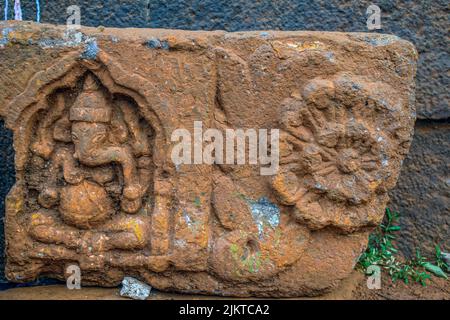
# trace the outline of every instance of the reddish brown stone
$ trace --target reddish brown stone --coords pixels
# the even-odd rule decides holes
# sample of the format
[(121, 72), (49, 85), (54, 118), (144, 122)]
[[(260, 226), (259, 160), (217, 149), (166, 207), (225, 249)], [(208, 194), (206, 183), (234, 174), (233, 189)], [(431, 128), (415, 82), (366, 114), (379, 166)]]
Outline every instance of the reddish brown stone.
[[(239, 296), (286, 296), (319, 295), (333, 288), (350, 273), (366, 244), (368, 231), (382, 220), (388, 191), (395, 185), (403, 159), (408, 151), (415, 119), (414, 98), (414, 78), (417, 53), (410, 43), (388, 35), (309, 32), (250, 32), (238, 33), (132, 29), (82, 29), (83, 41), (68, 37), (64, 27), (23, 23), (1, 23), (0, 30), (4, 36), (0, 44), (0, 113), (14, 134), (17, 181), (6, 201), (7, 278), (17, 282), (30, 281), (41, 275), (65, 279), (67, 265), (76, 264), (81, 268), (82, 285), (115, 286), (127, 275), (141, 278), (157, 289), (184, 292)], [(174, 165), (170, 155), (176, 143), (171, 141), (172, 131), (183, 128), (193, 131), (194, 121), (202, 121), (204, 128), (231, 129), (280, 129), (280, 168), (274, 176), (261, 176), (259, 165)]]

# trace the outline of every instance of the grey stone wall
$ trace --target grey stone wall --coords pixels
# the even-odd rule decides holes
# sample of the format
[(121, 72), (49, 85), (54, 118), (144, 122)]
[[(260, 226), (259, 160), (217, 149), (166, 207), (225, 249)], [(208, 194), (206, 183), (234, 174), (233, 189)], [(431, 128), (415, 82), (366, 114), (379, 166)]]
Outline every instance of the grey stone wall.
[[(411, 152), (405, 162), (397, 188), (391, 192), (391, 207), (401, 212), (403, 231), (399, 244), (403, 253), (410, 255), (418, 245), (426, 252), (432, 252), (435, 243), (439, 243), (445, 250), (450, 251), (449, 172), (449, 151), (450, 125), (448, 120), (450, 115), (448, 87), (449, 81), (448, 11), (448, 2), (443, 0), (431, 1), (394, 1), (282, 0), (142, 0), (105, 0), (101, 1), (81, 0), (41, 0), (41, 23), (65, 24), (67, 18), (66, 9), (69, 5), (79, 5), (82, 13), (82, 24), (88, 26), (170, 28), (196, 30), (213, 30), (222, 29), (227, 31), (250, 30), (299, 30), (350, 31), (367, 32), (365, 11), (370, 4), (377, 4), (381, 9), (382, 29), (376, 32), (395, 34), (414, 43), (420, 55), (417, 76), (417, 108), (418, 120)], [(10, 133), (0, 124), (0, 170), (2, 182), (0, 186), (0, 216), (4, 215), (4, 199), (14, 180), (12, 140)], [(35, 0), (22, 0), (24, 20), (36, 20)], [(0, 13), (4, 12), (4, 0), (0, 0)], [(3, 269), (3, 257), (0, 257), (0, 268)], [(0, 240), (0, 250), (3, 251), (3, 241)], [(0, 272), (0, 283), (5, 280)], [(9, 0), (11, 10), (14, 1)], [(10, 9), (9, 19), (14, 17)], [(1, 222), (0, 231), (3, 235)]]
[(408, 156), (404, 162), (397, 186), (391, 193), (391, 208), (397, 210), (401, 213), (401, 237), (399, 241), (399, 246), (404, 254), (408, 256), (414, 255), (416, 247), (425, 253), (432, 254), (437, 243), (443, 249), (450, 252), (450, 207), (449, 203), (450, 191), (450, 122), (445, 119), (440, 121), (430, 121), (420, 120), (416, 123), (414, 139)]

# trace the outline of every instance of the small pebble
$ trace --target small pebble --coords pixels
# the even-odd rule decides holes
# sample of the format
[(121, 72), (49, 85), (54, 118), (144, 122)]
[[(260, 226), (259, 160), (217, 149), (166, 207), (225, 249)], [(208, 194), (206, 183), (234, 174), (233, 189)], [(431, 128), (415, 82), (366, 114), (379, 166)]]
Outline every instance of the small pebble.
[(150, 294), (152, 287), (138, 280), (131, 277), (125, 277), (122, 281), (122, 287), (120, 291), (120, 296), (127, 297), (137, 300), (146, 300)]

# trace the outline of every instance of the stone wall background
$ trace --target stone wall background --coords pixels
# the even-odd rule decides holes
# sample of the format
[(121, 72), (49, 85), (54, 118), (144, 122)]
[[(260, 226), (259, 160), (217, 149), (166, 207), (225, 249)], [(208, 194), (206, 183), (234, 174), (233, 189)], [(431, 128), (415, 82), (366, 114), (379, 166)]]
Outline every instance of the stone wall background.
[[(82, 24), (87, 26), (157, 28), (167, 28), (197, 30), (221, 30), (232, 31), (257, 30), (308, 30), (358, 32), (367, 32), (366, 21), (366, 9), (372, 3), (380, 6), (382, 29), (375, 32), (394, 34), (415, 43), (419, 54), (416, 97), (418, 118), (415, 135), (409, 156), (405, 161), (397, 187), (391, 193), (391, 208), (400, 212), (402, 229), (399, 247), (404, 255), (413, 255), (416, 247), (431, 255), (437, 243), (446, 251), (450, 251), (450, 140), (449, 75), (448, 17), (449, 13), (448, 2), (444, 0), (430, 1), (396, 1), (380, 0), (376, 1), (320, 0), (158, 0), (40, 0), (42, 23), (65, 24), (67, 19), (66, 8), (71, 5), (77, 5), (81, 7)], [(14, 182), (14, 157), (11, 134), (0, 122), (0, 253), (4, 251), (3, 231), (4, 199)], [(36, 0), (22, 0), (23, 20), (36, 20)], [(14, 0), (0, 0), (0, 13), (3, 18), (5, 1), (9, 1), (9, 19), (13, 19)], [(6, 282), (3, 275), (4, 255), (0, 255), (0, 289)]]

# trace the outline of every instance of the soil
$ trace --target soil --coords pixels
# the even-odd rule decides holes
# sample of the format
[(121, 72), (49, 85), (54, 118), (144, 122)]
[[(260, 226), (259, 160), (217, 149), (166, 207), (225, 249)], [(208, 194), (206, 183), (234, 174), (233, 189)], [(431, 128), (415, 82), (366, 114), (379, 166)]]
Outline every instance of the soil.
[[(312, 299), (329, 300), (450, 300), (450, 281), (438, 278), (433, 278), (428, 281), (426, 287), (414, 283), (407, 285), (402, 282), (393, 283), (389, 280), (383, 281), (381, 290), (371, 290), (367, 288), (365, 276), (359, 272), (354, 271), (350, 277), (342, 282), (339, 288), (335, 291), (326, 295)], [(127, 299), (120, 296), (118, 288), (85, 287), (80, 290), (69, 290), (63, 285), (52, 285), (46, 286), (14, 288), (0, 292), (0, 300), (123, 300)], [(229, 299), (222, 297), (215, 296), (187, 295), (153, 291), (148, 299), (153, 300), (212, 300)], [(387, 279), (386, 275), (383, 279)]]
[(367, 288), (365, 279), (357, 284), (356, 288), (353, 292), (352, 299), (361, 300), (450, 300), (450, 280), (447, 280), (440, 278), (433, 277), (427, 281), (427, 285), (425, 287), (420, 284), (414, 283), (406, 284), (402, 281), (398, 281), (394, 283), (385, 275), (384, 277), (385, 281), (382, 285), (380, 290), (371, 290)]

